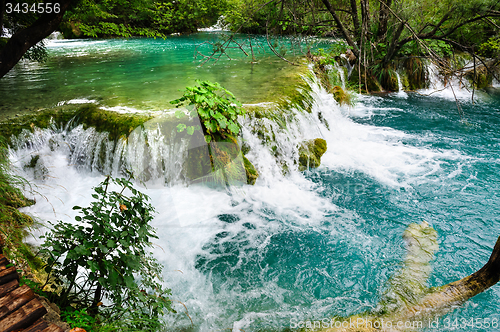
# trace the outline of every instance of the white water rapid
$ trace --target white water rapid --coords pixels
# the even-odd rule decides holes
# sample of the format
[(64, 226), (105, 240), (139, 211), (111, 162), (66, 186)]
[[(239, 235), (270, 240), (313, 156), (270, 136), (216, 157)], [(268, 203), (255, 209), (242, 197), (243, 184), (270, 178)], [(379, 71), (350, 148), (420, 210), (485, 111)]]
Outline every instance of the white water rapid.
[[(328, 147), (318, 171), (336, 170), (348, 174), (359, 172), (388, 187), (409, 188), (408, 179), (421, 177), (439, 170), (442, 160), (462, 158), (458, 152), (451, 150), (437, 150), (405, 143), (426, 139), (394, 129), (355, 122), (353, 118), (362, 119), (382, 114), (387, 110), (378, 106), (381, 97), (359, 96), (355, 108), (342, 107), (315, 81), (311, 81), (312, 113), (292, 109), (284, 112), (270, 110), (268, 117), (242, 119), (242, 142), (249, 147), (247, 157), (257, 168), (260, 176), (254, 186), (245, 185), (226, 188), (199, 183), (188, 185), (183, 164), (190, 146), (187, 140), (176, 139), (176, 130), (160, 117), (147, 124), (144, 130), (136, 129), (127, 140), (110, 141), (106, 134), (71, 125), (26, 131), (15, 140), (9, 156), (20, 174), (34, 184), (34, 190), (29, 195), (36, 199), (37, 204), (23, 209), (43, 222), (61, 220), (75, 223), (73, 205), (86, 206), (91, 202), (92, 188), (104, 179), (105, 174), (119, 175), (125, 167), (143, 176), (145, 187), (137, 182), (137, 187), (150, 196), (157, 213), (153, 223), (159, 237), (154, 243), (153, 254), (164, 266), (165, 283), (172, 289), (174, 299), (182, 302), (185, 306), (176, 303), (175, 308), (180, 314), (167, 316), (168, 331), (191, 326), (190, 319), (184, 313), (186, 307), (197, 331), (229, 330), (246, 331), (255, 322), (268, 326), (286, 326), (292, 316), (311, 317), (329, 313), (339, 299), (329, 297), (321, 299), (312, 298), (306, 293), (283, 287), (279, 277), (267, 276), (269, 266), (259, 263), (272, 245), (272, 236), (294, 230), (314, 230), (362, 248), (366, 247), (366, 257), (371, 257), (369, 244), (382, 240), (368, 234), (354, 221), (357, 212), (340, 209), (317, 191), (318, 186), (297, 170), (298, 144), (308, 139), (325, 138)], [(254, 261), (258, 269), (249, 274), (242, 274), (241, 267)], [(352, 299), (353, 311), (364, 309), (369, 304)], [(40, 157), (34, 170), (25, 167), (35, 155)], [(332, 215), (338, 216), (336, 223), (331, 221)]]

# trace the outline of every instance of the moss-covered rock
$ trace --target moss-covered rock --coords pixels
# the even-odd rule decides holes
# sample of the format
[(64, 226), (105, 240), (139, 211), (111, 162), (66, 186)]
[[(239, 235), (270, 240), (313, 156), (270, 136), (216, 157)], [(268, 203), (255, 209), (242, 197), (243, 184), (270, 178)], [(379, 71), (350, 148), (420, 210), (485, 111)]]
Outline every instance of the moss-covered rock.
[(387, 91), (398, 91), (399, 89), (397, 75), (394, 69), (390, 67), (386, 68), (384, 68), (378, 73), (379, 81), (383, 89)]
[(153, 118), (152, 116), (137, 114), (124, 114), (116, 112), (104, 110), (99, 108), (93, 104), (89, 104), (79, 108), (75, 115), (75, 123), (83, 123), (84, 128), (93, 127), (100, 132), (108, 132), (110, 140), (116, 140), (122, 136), (128, 137), (129, 134), (136, 128), (143, 125), (146, 122)]
[(361, 77), (359, 74), (358, 67), (354, 67), (348, 81), (352, 84), (361, 84), (361, 90), (367, 93), (374, 92), (383, 92), (384, 90), (382, 86), (375, 76), (369, 71), (365, 72), (365, 70), (361, 67)]
[(302, 143), (299, 147), (299, 170), (302, 171), (312, 168), (316, 168), (320, 166), (321, 160), (322, 155), (326, 152), (327, 148), (327, 144), (325, 140), (320, 138), (309, 140)]
[(82, 106), (74, 105), (68, 105), (40, 110), (33, 113), (7, 119), (0, 123), (0, 129), (5, 137), (11, 137), (11, 135), (18, 135), (23, 129), (32, 130), (36, 127), (41, 128), (48, 128), (52, 123), (62, 127), (66, 125), (72, 120), (73, 125), (83, 124), (84, 128), (95, 127), (98, 132), (108, 132), (110, 140), (116, 140), (122, 136), (127, 136), (136, 128), (153, 118), (152, 116), (139, 114), (126, 114), (100, 109), (97, 105), (91, 104), (87, 104)]
[(209, 143), (203, 142), (204, 138), (200, 131), (193, 135), (188, 153), (184, 163), (184, 167), (188, 181), (201, 181), (209, 178), (217, 182), (229, 182), (227, 183), (244, 182), (253, 185), (258, 177), (258, 173), (253, 165), (242, 153), (241, 149), (237, 143), (235, 137), (228, 135), (222, 138), (219, 134), (214, 135), (214, 140)]
[(247, 184), (254, 185), (259, 175), (258, 172), (252, 163), (243, 155), (243, 162), (246, 174), (247, 182)]
[(469, 71), (465, 74), (465, 76), (473, 86), (478, 89), (484, 89), (491, 86), (492, 85), (493, 75), (488, 70), (485, 66), (480, 66), (476, 68), (475, 73), (473, 69)]
[(416, 90), (425, 88), (428, 86), (427, 77), (427, 72), (426, 67), (424, 63), (420, 58), (414, 57), (409, 57), (403, 61), (403, 66), (407, 80), (407, 88), (410, 90)]

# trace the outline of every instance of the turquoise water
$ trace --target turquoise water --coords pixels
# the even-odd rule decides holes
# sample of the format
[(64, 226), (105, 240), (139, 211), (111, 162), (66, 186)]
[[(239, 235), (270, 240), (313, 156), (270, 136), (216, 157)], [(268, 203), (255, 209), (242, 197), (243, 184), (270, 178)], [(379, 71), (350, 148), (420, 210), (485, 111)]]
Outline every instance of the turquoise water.
[[(340, 107), (312, 82), (314, 103), (312, 114), (297, 113), (286, 130), (252, 119), (244, 120), (243, 140), (251, 147), (247, 157), (256, 165), (261, 176), (255, 185), (227, 189), (175, 183), (152, 182), (141, 188), (150, 196), (158, 214), (153, 223), (160, 237), (152, 252), (164, 266), (165, 283), (173, 290), (173, 298), (185, 304), (194, 325), (186, 315), (184, 306), (175, 304), (179, 314), (168, 316), (166, 331), (246, 331), (285, 330), (293, 321), (321, 319), (338, 315), (346, 316), (374, 309), (386, 288), (386, 282), (400, 266), (406, 253), (402, 233), (410, 223), (427, 221), (437, 230), (440, 249), (436, 253), (429, 285), (438, 286), (460, 279), (476, 271), (486, 263), (500, 231), (499, 215), (500, 175), (500, 97), (481, 93), (473, 105), (464, 91), (460, 95), (465, 117), (461, 122), (454, 100), (439, 94), (424, 96), (417, 94), (361, 97), (353, 108)], [(62, 42), (51, 49), (55, 59), (44, 69), (20, 68), (0, 82), (1, 91), (22, 91), (7, 98), (22, 100), (23, 93), (31, 89), (31, 98), (22, 102), (28, 110), (46, 101), (51, 105), (77, 98), (93, 99), (110, 106), (124, 106), (144, 110), (158, 110), (176, 92), (174, 86), (189, 84), (201, 73), (220, 81), (226, 77), (228, 88), (241, 96), (255, 87), (250, 78), (257, 74), (260, 87), (266, 88), (286, 65), (277, 63), (273, 73), (265, 63), (277, 61), (270, 57), (253, 68), (263, 65), (263, 72), (251, 75), (251, 64), (232, 61), (221, 63), (221, 67), (193, 67), (192, 72), (179, 65), (191, 51), (181, 50), (187, 39), (179, 36), (179, 45), (169, 40), (89, 41)], [(12, 149), (12, 160), (19, 168), (19, 172), (38, 186), (37, 204), (25, 210), (44, 220), (63, 219), (69, 221), (75, 216), (71, 206), (89, 204), (92, 189), (104, 176), (86, 166), (72, 163), (70, 147), (89, 141), (93, 133), (77, 128), (68, 132), (62, 129), (47, 130), (26, 138), (37, 144), (20, 144)], [(452, 327), (453, 319), (500, 319), (500, 287), (496, 285), (441, 318), (440, 328), (428, 331), (500, 331), (496, 328)], [(293, 155), (298, 141), (322, 136), (329, 146), (319, 169), (305, 172), (293, 171)], [(40, 154), (51, 175), (42, 181), (22, 167), (34, 153)], [(272, 129), (277, 140), (270, 146), (261, 141), (253, 130), (260, 126)], [(283, 176), (279, 162), (289, 163), (291, 172)], [(318, 111), (328, 123), (328, 127), (317, 119)], [(22, 75), (33, 75), (33, 81), (24, 80)], [(167, 44), (173, 52), (163, 56)], [(281, 153), (280, 162), (275, 161), (276, 150)], [(238, 73), (235, 78), (229, 73), (233, 67)], [(61, 66), (55, 74), (50, 66)], [(58, 139), (66, 144), (53, 145)], [(98, 80), (98, 88), (90, 83)], [(107, 68), (103, 76), (100, 68)]]
[(240, 43), (246, 43), (247, 56), (239, 50), (227, 49), (230, 58), (222, 56), (215, 67), (212, 60), (201, 66), (203, 58), (199, 55), (195, 58), (197, 51), (210, 55), (212, 46), (203, 42), (217, 42), (219, 33), (200, 33), (186, 36), (171, 36), (166, 39), (151, 39), (145, 38), (105, 40), (51, 40), (47, 42), (48, 60), (44, 63), (21, 62), (0, 81), (0, 113), (11, 115), (44, 107), (51, 107), (63, 102), (78, 99), (95, 100), (106, 106), (117, 106), (133, 108), (144, 111), (155, 111), (171, 108), (170, 101), (180, 96), (185, 87), (194, 85), (196, 79), (216, 81), (229, 89), (244, 103), (255, 103), (264, 101), (288, 84), (288, 77), (294, 69), (285, 62), (280, 60), (264, 47), (265, 39), (257, 36), (252, 43), (256, 60), (253, 65), (248, 40), (243, 36), (237, 37)]

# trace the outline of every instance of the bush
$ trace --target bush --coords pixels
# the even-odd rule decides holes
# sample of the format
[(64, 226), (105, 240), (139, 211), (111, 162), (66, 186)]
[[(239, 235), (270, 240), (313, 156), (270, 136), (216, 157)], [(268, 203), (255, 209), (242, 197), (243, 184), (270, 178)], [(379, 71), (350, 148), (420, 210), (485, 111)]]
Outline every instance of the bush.
[[(45, 237), (45, 242), (42, 246), (42, 253), (48, 256), (46, 270), (50, 278), (63, 285), (58, 304), (65, 309), (72, 302), (78, 308), (88, 308), (88, 313), (94, 317), (101, 317), (105, 321), (128, 321), (133, 322), (132, 328), (154, 330), (161, 326), (161, 318), (165, 311), (173, 311), (169, 298), (170, 290), (161, 287), (161, 266), (146, 249), (151, 245), (149, 238), (155, 237), (153, 228), (148, 224), (153, 218), (154, 208), (148, 203), (149, 197), (133, 188), (131, 182), (125, 179), (113, 179), (108, 177), (95, 188), (95, 193), (91, 196), (96, 200), (87, 207), (72, 207), (82, 212), (74, 219), (80, 224), (76, 225), (59, 221)], [(111, 187), (119, 187), (120, 191), (114, 191)]]
[[(237, 135), (240, 129), (240, 125), (237, 121), (237, 117), (244, 114), (244, 110), (241, 107), (241, 103), (235, 98), (233, 94), (224, 88), (218, 83), (214, 83), (207, 81), (201, 81), (195, 81), (201, 86), (188, 87), (181, 98), (171, 101), (177, 108), (186, 103), (188, 106), (194, 106), (189, 113), (191, 117), (199, 116), (203, 129), (206, 141), (209, 142), (215, 138), (214, 134), (219, 134), (224, 138), (226, 134), (233, 136)], [(184, 124), (179, 124), (177, 128), (179, 132), (186, 130), (189, 135), (192, 135), (197, 128), (194, 126), (187, 126)], [(177, 111), (176, 114), (179, 119), (184, 116), (183, 111)]]

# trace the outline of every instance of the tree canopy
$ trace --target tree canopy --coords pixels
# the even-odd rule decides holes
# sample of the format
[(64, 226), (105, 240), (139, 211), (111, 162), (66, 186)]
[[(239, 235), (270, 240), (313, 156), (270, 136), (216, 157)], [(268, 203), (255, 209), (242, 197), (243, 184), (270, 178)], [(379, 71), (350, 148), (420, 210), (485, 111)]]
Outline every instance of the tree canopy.
[[(163, 37), (175, 32), (188, 33), (214, 24), (222, 15), (233, 31), (274, 35), (325, 35), (343, 38), (365, 70), (369, 68), (379, 72), (387, 69), (396, 57), (407, 56), (429, 56), (438, 59), (448, 56), (455, 49), (490, 57), (498, 56), (500, 45), (500, 2), (493, 0), (474, 0), (465, 2), (457, 0), (403, 0), (397, 2), (393, 0), (188, 0), (59, 0), (59, 13), (6, 11), (7, 0), (0, 0), (1, 15), (0, 24), (15, 32), (12, 38), (3, 40), (0, 44), (0, 78), (28, 51), (57, 28), (67, 37), (128, 37), (132, 36)], [(49, 4), (38, 0), (25, 0), (30, 5)]]

